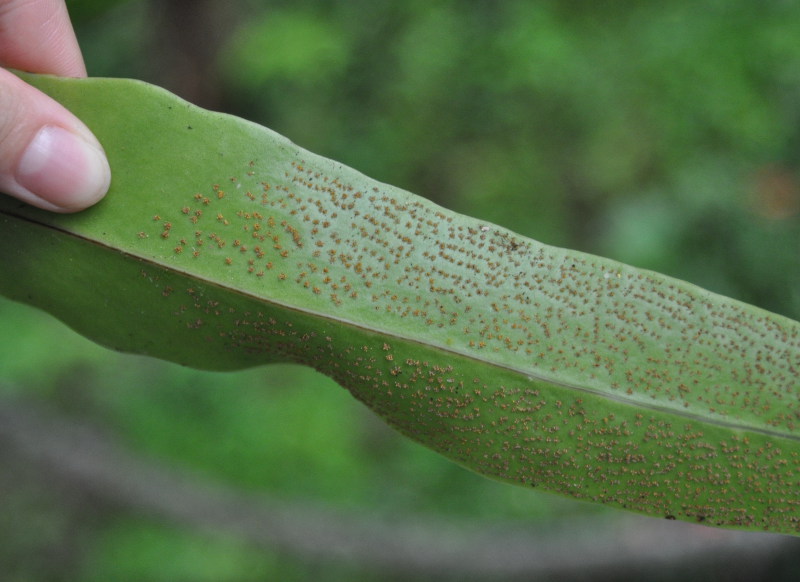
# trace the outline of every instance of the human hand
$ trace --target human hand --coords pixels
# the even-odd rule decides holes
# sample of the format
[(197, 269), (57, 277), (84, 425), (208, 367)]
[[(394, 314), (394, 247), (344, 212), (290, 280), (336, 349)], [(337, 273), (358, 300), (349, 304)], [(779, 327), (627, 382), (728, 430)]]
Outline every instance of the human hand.
[[(22, 81), (7, 70), (0, 68), (0, 191), (43, 209), (59, 212), (74, 212), (92, 205), (104, 196), (110, 184), (110, 169), (102, 147), (86, 126), (58, 103)], [(67, 11), (64, 0), (0, 0), (0, 65), (26, 71), (73, 77), (85, 77), (87, 73)]]

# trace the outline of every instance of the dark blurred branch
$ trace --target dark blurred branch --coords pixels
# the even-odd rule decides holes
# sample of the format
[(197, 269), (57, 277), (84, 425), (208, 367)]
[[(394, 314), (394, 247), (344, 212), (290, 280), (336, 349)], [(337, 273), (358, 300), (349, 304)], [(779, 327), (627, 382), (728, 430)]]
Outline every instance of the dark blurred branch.
[(785, 552), (798, 550), (797, 539), (782, 536), (718, 530), (676, 522), (664, 522), (623, 514), (613, 520), (597, 518), (563, 523), (556, 528), (523, 527), (518, 523), (468, 523), (407, 517), (387, 519), (345, 513), (303, 502), (290, 503), (245, 493), (184, 470), (132, 454), (98, 431), (23, 403), (0, 400), (0, 447), (41, 470), (52, 481), (70, 485), (107, 502), (215, 535), (232, 535), (253, 546), (298, 555), (305, 560), (340, 561), (395, 574), (459, 578), (556, 576), (561, 579), (591, 576), (592, 581), (621, 574), (631, 576), (688, 564), (731, 566), (761, 564)]
[(153, 81), (196, 105), (211, 109), (219, 109), (221, 96), (221, 83), (216, 61), (221, 48), (235, 29), (245, 10), (241, 2), (209, 0), (150, 0), (149, 6), (155, 35), (153, 50), (158, 57), (150, 65), (154, 76)]

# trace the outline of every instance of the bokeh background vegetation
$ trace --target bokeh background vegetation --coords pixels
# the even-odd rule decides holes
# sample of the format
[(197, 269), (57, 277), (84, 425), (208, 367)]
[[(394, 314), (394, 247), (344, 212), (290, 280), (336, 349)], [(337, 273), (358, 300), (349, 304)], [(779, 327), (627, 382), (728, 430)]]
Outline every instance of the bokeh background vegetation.
[[(193, 102), (265, 124), (304, 147), (458, 211), (506, 226), (545, 243), (580, 249), (675, 276), (800, 320), (800, 3), (781, 1), (580, 2), (507, 0), (499, 2), (332, 0), (76, 0), (68, 2), (91, 75), (133, 77), (160, 84)], [(142, 358), (114, 354), (88, 343), (41, 313), (0, 301), (0, 380), (3, 392), (42, 403), (68, 417), (103, 427), (137, 453), (171, 462), (248, 491), (294, 500), (322, 502), (353, 512), (392, 516), (409, 513), (540, 524), (602, 509), (495, 483), (473, 475), (397, 436), (329, 380), (301, 367), (278, 366), (234, 374), (201, 373)], [(8, 580), (382, 580), (390, 577), (352, 565), (329, 567), (220, 540), (68, 492), (8, 461), (0, 476), (0, 567)], [(771, 573), (778, 579), (796, 579), (800, 565), (789, 561)]]

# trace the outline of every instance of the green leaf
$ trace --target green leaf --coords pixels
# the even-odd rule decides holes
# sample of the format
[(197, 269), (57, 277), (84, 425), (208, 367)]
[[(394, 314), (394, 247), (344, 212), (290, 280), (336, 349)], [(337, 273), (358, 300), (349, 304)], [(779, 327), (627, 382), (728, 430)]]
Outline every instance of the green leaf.
[(0, 293), (49, 311), (86, 336), (115, 349), (146, 354), (199, 368), (229, 370), (273, 362), (305, 363), (330, 376), (398, 430), (468, 468), (497, 479), (653, 515), (723, 526), (800, 534), (800, 324), (673, 279), (586, 254), (546, 246), (480, 220), (462, 216), (304, 150), (271, 131), (239, 119), (198, 109), (159, 89), (136, 81), (107, 79), (75, 80), (24, 76), (70, 108), (87, 123), (106, 147), (114, 176), (110, 193), (97, 207), (75, 215), (52, 215), (1, 196), (0, 204)]

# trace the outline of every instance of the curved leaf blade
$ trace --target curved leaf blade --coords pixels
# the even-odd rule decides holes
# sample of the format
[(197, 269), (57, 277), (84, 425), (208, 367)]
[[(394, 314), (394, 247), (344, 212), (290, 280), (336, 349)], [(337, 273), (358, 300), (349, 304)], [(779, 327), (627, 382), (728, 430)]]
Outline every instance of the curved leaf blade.
[(232, 369), (282, 360), (307, 364), (334, 378), (401, 432), (464, 465), (491, 477), (650, 514), (720, 525), (800, 533), (800, 427), (800, 327), (798, 323), (663, 276), (585, 254), (546, 246), (491, 224), (456, 214), (302, 149), (269, 130), (232, 117), (200, 110), (157, 88), (135, 81), (105, 79), (73, 80), (25, 76), (80, 115), (105, 145), (113, 171), (113, 187), (102, 204), (76, 215), (54, 215), (0, 199), (0, 292), (50, 311), (83, 334), (116, 349), (142, 353), (201, 368)]

